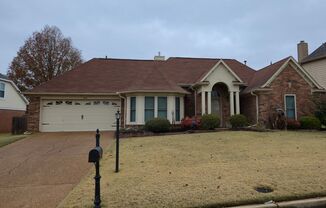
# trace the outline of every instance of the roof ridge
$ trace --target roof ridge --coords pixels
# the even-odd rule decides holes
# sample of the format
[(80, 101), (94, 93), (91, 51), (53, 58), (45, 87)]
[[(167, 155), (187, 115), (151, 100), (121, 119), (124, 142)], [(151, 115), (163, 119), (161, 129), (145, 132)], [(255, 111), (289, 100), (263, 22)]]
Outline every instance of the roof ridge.
[(150, 59), (140, 59), (124, 58), (95, 58), (97, 57), (90, 59), (92, 60), (98, 60), (111, 61), (109, 60), (114, 61), (148, 61), (153, 62), (156, 60)]
[(260, 71), (268, 69), (270, 67), (275, 66), (275, 65), (280, 63), (281, 62), (289, 59), (290, 58), (292, 57), (290, 56), (287, 57), (282, 59), (281, 59), (278, 61), (269, 65), (262, 68), (256, 71), (256, 72), (260, 72)]
[(195, 59), (210, 60), (222, 60), (220, 59), (225, 60), (233, 60), (235, 59), (221, 58), (205, 57), (184, 57), (181, 56), (177, 57), (170, 57), (166, 60), (171, 59)]

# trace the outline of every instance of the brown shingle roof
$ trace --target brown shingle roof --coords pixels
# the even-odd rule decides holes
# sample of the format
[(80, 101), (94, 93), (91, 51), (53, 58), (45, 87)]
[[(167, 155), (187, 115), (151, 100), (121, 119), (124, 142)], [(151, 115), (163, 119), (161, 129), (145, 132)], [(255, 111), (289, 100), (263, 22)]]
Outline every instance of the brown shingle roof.
[(287, 57), (274, 63), (255, 72), (249, 82), (248, 88), (247, 86), (242, 93), (248, 93), (255, 89), (260, 87), (266, 83), (277, 71), (290, 57)]
[[(119, 59), (105, 59), (95, 58), (66, 73), (36, 87), (27, 93), (109, 93), (139, 91), (158, 91), (167, 92), (188, 93), (177, 84), (193, 84), (199, 81), (220, 59), (190, 58), (182, 58), (172, 57), (165, 61), (143, 60)], [(233, 59), (223, 59), (228, 66), (244, 81), (247, 82), (254, 72), (254, 70), (239, 62)]]
[(312, 53), (302, 60), (301, 64), (307, 63), (312, 61), (321, 59), (326, 58), (326, 43), (324, 43), (314, 51)]
[[(167, 60), (167, 64), (164, 67), (164, 72), (168, 77), (172, 79), (177, 83), (188, 84), (192, 84), (197, 82), (207, 74), (217, 62), (221, 60), (221, 59), (203, 58), (188, 58), (176, 57), (172, 57)], [(222, 59), (231, 69), (235, 73), (245, 82), (248, 82), (250, 78), (255, 71), (251, 68), (241, 63), (234, 59)]]

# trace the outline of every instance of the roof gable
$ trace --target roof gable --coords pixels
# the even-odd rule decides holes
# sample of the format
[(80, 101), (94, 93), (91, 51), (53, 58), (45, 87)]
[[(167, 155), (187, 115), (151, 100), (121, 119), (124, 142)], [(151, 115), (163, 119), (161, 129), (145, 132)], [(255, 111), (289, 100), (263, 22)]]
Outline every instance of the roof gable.
[(314, 51), (312, 53), (302, 60), (302, 64), (310, 62), (317, 60), (326, 58), (326, 43), (324, 43)]
[(0, 81), (6, 82), (10, 84), (21, 98), (25, 103), (25, 104), (29, 104), (28, 100), (26, 98), (21, 92), (17, 86), (12, 80), (8, 79), (8, 77), (3, 75), (4, 76), (0, 76)]
[(304, 68), (300, 66), (294, 58), (290, 56), (290, 57), (285, 58), (275, 63), (263, 68), (255, 73), (253, 77), (250, 82), (249, 86), (242, 92), (245, 93), (249, 93), (249, 92), (268, 87), (279, 74), (285, 69), (288, 64), (291, 64), (293, 67), (298, 73), (301, 76), (312, 86), (314, 86), (319, 89), (323, 89), (305, 70)]
[(217, 70), (219, 65), (223, 65), (232, 76), (238, 81), (243, 83), (243, 82), (237, 74), (235, 73), (234, 72), (221, 58), (212, 68), (209, 72), (204, 75), (200, 80), (201, 82), (206, 80), (215, 70)]

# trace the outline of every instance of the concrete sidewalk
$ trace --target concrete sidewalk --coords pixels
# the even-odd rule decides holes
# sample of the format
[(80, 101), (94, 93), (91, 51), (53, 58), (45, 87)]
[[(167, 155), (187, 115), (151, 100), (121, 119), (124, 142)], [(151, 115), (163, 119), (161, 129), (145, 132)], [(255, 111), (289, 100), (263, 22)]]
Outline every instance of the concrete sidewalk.
[(275, 202), (267, 203), (268, 204), (252, 205), (239, 206), (229, 207), (232, 208), (276, 208), (280, 207), (289, 208), (325, 208), (326, 206), (326, 197), (321, 197), (317, 198), (313, 198), (309, 199), (298, 200), (283, 202), (278, 202), (280, 203)]

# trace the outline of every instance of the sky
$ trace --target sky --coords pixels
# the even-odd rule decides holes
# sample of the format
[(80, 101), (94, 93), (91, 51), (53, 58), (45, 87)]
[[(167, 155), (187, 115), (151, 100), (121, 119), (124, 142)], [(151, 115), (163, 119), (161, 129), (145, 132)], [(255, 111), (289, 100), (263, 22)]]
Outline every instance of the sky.
[(0, 0), (0, 73), (6, 73), (10, 63), (26, 40), (33, 32), (41, 30), (45, 25), (56, 26), (60, 28), (64, 36), (72, 38), (73, 46), (82, 51), (82, 56), (85, 61), (95, 57), (129, 58), (136, 59), (151, 59), (160, 52), (165, 56), (224, 58), (232, 58), (241, 61), (247, 60), (247, 64), (256, 70), (287, 56), (297, 57), (297, 43), (304, 39), (309, 45), (309, 53), (326, 41), (326, 1), (322, 0), (196, 0), (132, 0), (128, 1), (100, 0), (93, 1), (87, 0), (58, 0), (54, 1), (42, 0)]

